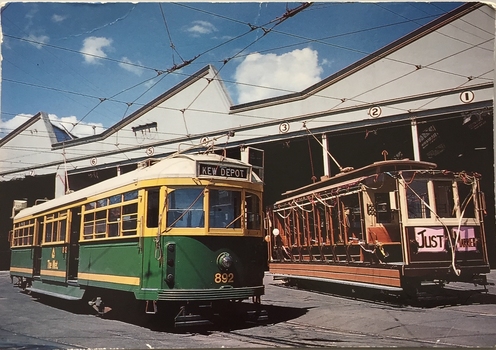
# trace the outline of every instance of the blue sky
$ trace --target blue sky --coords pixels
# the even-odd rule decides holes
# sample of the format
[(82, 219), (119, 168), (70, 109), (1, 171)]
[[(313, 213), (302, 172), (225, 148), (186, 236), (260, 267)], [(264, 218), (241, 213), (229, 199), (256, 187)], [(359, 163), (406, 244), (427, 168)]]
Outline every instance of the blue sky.
[[(304, 89), (457, 7), (463, 3), (433, 2), (390, 2), (368, 3), (332, 2), (316, 3), (281, 21), (286, 11), (300, 7), (301, 3), (268, 2), (214, 3), (201, 2), (157, 3), (45, 3), (29, 2), (25, 3), (10, 3), (2, 8), (1, 21), (3, 40), (1, 48), (2, 68), (0, 137), (4, 136), (39, 111), (47, 112), (55, 123), (60, 123), (77, 135), (83, 136), (109, 127), (208, 64), (219, 70), (234, 104), (258, 100)], [(191, 60), (184, 68), (162, 74), (183, 63)], [(71, 126), (81, 120), (76, 129)]]

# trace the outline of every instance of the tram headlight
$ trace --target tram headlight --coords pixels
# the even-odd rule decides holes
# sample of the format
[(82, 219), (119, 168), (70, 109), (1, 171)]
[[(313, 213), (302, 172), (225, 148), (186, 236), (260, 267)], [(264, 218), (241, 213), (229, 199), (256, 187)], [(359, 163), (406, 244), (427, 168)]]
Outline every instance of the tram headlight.
[(218, 266), (222, 269), (228, 269), (232, 266), (234, 261), (233, 260), (232, 256), (228, 253), (227, 252), (223, 252), (218, 256), (217, 261)]
[(274, 230), (273, 228), (272, 234), (276, 237), (280, 234), (279, 229), (275, 228)]

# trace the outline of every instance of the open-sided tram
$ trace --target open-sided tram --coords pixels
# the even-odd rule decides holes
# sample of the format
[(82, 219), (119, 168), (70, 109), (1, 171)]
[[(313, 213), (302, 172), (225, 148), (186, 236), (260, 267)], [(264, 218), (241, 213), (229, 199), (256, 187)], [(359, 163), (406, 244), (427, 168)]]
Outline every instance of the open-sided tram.
[(189, 154), (178, 155), (158, 161), (150, 160), (144, 162), (135, 170), (78, 191), (18, 211), (15, 216), (11, 236), (11, 258), (10, 275), (19, 281), (21, 287), (33, 292), (71, 300), (86, 299), (101, 315), (118, 303), (116, 296), (125, 293), (142, 302), (142, 312), (175, 315), (176, 324), (203, 319), (215, 313), (230, 313), (242, 300), (251, 298), (257, 307), (264, 292), (263, 278), (267, 263), (262, 227), (262, 182), (249, 164), (212, 153), (195, 155)]
[(434, 163), (406, 160), (384, 160), (362, 168), (341, 173), (337, 175), (283, 194), (285, 198), (275, 203), (268, 214), (272, 221), (271, 233), (266, 236), (271, 254), (270, 271), (276, 278), (283, 278), (289, 281), (309, 281), (331, 282), (398, 292), (416, 293), (422, 284), (435, 282), (441, 284), (457, 281), (486, 285), (486, 275), (490, 270), (487, 254), (483, 220), (485, 213), (484, 195), (479, 188), (479, 174), (436, 170)]

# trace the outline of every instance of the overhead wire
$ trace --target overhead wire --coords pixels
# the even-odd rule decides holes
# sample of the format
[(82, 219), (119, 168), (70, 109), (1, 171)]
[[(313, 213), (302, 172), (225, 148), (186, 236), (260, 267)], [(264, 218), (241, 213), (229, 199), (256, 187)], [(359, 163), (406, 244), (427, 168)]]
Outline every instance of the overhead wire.
[[(139, 65), (134, 63), (126, 62), (105, 57), (101, 57), (97, 55), (90, 55), (92, 56), (104, 59), (108, 59), (121, 64), (127, 64), (139, 67), (145, 69), (152, 69), (157, 72), (160, 72), (157, 69), (144, 66), (145, 65)], [(197, 55), (197, 57), (201, 56), (213, 49), (218, 47), (223, 44), (220, 44), (211, 49), (203, 52)], [(237, 55), (225, 60), (225, 62), (235, 57), (241, 56), (239, 51)], [(139, 83), (128, 89), (122, 91), (127, 91), (134, 87), (140, 85)], [(73, 50), (69, 50), (75, 52), (82, 54), (86, 54), (79, 51)], [(312, 39), (307, 39), (313, 42), (318, 42), (318, 40)], [(281, 33), (283, 32), (276, 31), (271, 27), (271, 31)], [(206, 13), (213, 14), (208, 11), (198, 10)], [(246, 24), (245, 22), (239, 21), (233, 20), (239, 23)], [(182, 5), (180, 6), (187, 7), (193, 9), (191, 6)], [(223, 16), (219, 16), (223, 18), (229, 19), (230, 18)], [(243, 34), (244, 35), (248, 34), (253, 28), (251, 30)], [(236, 38), (225, 41), (228, 42)], [(152, 80), (150, 79), (146, 79), (145, 81)], [(29, 40), (30, 42), (34, 42), (33, 40)], [(52, 45), (48, 45), (48, 46), (56, 47)], [(64, 49), (64, 48), (57, 47), (57, 48)], [(279, 21), (281, 22), (276, 24), (279, 24), (283, 21)], [(287, 92), (293, 92), (292, 90)], [(245, 49), (249, 47), (248, 45)], [(238, 36), (238, 38), (242, 36)], [(283, 17), (285, 16), (280, 16)], [(5, 35), (8, 36), (10, 35)], [(21, 39), (23, 38), (18, 38)], [(41, 44), (43, 43), (38, 43)], [(239, 82), (234, 82), (237, 83)], [(271, 87), (266, 87), (269, 88)]]
[[(99, 104), (97, 106), (102, 102), (104, 102), (100, 100)], [(117, 94), (113, 96), (119, 95)], [(94, 96), (93, 96), (93, 97), (97, 98)], [(104, 99), (107, 100), (109, 99)], [(236, 57), (235, 55), (234, 57)], [(116, 59), (115, 61), (117, 61)], [(247, 31), (247, 33), (248, 33), (248, 32)], [(246, 33), (245, 32), (245, 34), (246, 34)], [(137, 85), (138, 85), (138, 84), (137, 83)], [(95, 106), (95, 108), (96, 108), (96, 107)]]
[[(57, 60), (61, 65), (70, 70), (71, 74), (73, 74), (78, 78), (78, 82), (83, 81), (89, 87), (93, 90), (98, 92), (98, 88), (92, 83), (83, 75), (78, 73), (77, 71), (72, 69), (66, 64), (65, 60), (61, 59), (51, 51), (47, 49), (47, 46), (39, 44), (40, 49), (49, 54)], [(6, 20), (16, 27), (22, 32), (28, 36), (29, 34), (23, 29), (18, 26), (15, 22), (11, 21), (8, 17), (5, 16), (1, 18), (5, 21)], [(19, 69), (22, 70), (20, 67), (9, 60), (5, 57), (2, 59), (15, 66)], [(35, 77), (39, 82), (40, 80), (36, 76), (32, 75), (28, 72), (24, 71), (25, 74), (31, 77)], [(76, 103), (80, 104), (85, 107), (84, 104), (77, 100), (67, 97), (68, 98)], [(22, 59), (31, 59), (31, 56), (27, 56), (21, 55)], [(11, 47), (10, 50), (16, 50)], [(54, 74), (49, 74), (52, 76)]]

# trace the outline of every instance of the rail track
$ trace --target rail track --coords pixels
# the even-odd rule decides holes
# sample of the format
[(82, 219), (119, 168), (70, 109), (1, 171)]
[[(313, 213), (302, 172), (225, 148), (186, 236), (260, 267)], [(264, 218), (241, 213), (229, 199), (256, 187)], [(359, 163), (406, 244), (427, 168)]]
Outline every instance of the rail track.
[(408, 346), (416, 347), (427, 346), (461, 347), (460, 345), (443, 339), (430, 340), (414, 339), (409, 337), (385, 335), (367, 332), (343, 331), (338, 328), (327, 327), (311, 325), (295, 321), (288, 321), (280, 324), (267, 325), (261, 328), (259, 334), (253, 334), (253, 329), (248, 335), (242, 330), (220, 331), (214, 331), (208, 336), (224, 339), (227, 343), (231, 341), (241, 341), (246, 344), (246, 347), (314, 347), (353, 347)]

